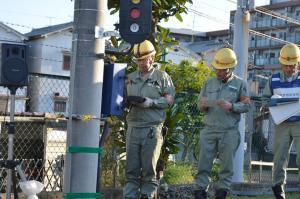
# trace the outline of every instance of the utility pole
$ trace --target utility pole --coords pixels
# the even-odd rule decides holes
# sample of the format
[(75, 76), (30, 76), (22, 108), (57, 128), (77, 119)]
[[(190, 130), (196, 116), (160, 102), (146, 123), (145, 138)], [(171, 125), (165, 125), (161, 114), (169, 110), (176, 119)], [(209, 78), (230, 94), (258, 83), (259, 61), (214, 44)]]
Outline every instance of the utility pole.
[[(64, 192), (67, 196), (76, 193), (81, 193), (86, 196), (96, 192), (97, 180), (97, 175), (99, 148), (100, 121), (102, 94), (104, 60), (105, 42), (104, 38), (95, 39), (95, 26), (104, 27), (105, 23), (105, 12), (107, 8), (107, 0), (75, 0), (74, 11), (74, 16), (72, 52), (72, 61), (70, 85), (70, 95), (68, 111), (69, 116), (67, 134), (67, 150), (64, 177)], [(91, 119), (83, 119), (85, 115), (92, 115)]]
[[(234, 29), (233, 48), (237, 56), (238, 60), (238, 64), (235, 70), (235, 73), (247, 82), (248, 53), (249, 39), (249, 30), (250, 14), (248, 11), (249, 6), (248, 4), (248, 0), (238, 0), (237, 4), (237, 8), (234, 19)], [(240, 138), (241, 138), (239, 147), (235, 155), (234, 162), (234, 169), (233, 182), (242, 182), (244, 181), (243, 177), (244, 155), (245, 126), (246, 125), (245, 118), (245, 114), (241, 114), (241, 119), (239, 123)]]

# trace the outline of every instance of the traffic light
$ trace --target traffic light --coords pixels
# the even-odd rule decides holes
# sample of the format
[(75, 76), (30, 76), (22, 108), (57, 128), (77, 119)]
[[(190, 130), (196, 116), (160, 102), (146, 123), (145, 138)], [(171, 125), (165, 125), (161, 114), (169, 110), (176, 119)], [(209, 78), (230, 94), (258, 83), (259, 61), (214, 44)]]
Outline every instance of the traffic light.
[(132, 44), (140, 43), (141, 42), (149, 38), (151, 32), (152, 20), (152, 0), (120, 0), (120, 7), (119, 20), (120, 24), (119, 28), (121, 37), (126, 41)]

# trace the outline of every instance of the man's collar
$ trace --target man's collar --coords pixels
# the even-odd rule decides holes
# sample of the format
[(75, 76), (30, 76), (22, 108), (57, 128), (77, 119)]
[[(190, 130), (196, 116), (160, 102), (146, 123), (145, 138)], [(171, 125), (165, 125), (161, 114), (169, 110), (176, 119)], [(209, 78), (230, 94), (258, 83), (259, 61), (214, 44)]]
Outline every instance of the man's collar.
[[(291, 77), (287, 77), (282, 70), (280, 73), (280, 81), (283, 82), (289, 80), (287, 79)], [(292, 80), (293, 81), (298, 78), (298, 75), (299, 71), (296, 72), (291, 76)]]
[[(146, 79), (151, 79), (152, 76), (154, 72), (155, 68), (154, 67), (149, 71), (148, 78)], [(138, 71), (137, 76), (137, 78), (143, 78), (142, 72), (140, 71)]]
[(225, 84), (231, 81), (232, 81), (233, 77), (234, 79), (234, 74), (232, 72), (230, 76), (225, 83), (223, 80), (219, 80), (221, 84), (222, 83)]

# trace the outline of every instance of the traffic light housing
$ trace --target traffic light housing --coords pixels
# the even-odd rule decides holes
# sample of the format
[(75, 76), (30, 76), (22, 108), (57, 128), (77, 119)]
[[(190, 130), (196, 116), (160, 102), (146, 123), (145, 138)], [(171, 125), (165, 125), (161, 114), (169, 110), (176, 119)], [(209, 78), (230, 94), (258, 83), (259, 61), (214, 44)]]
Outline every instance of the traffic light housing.
[(120, 23), (119, 28), (121, 37), (126, 41), (132, 44), (136, 44), (141, 42), (149, 38), (152, 28), (152, 0), (120, 0), (120, 6), (119, 21)]

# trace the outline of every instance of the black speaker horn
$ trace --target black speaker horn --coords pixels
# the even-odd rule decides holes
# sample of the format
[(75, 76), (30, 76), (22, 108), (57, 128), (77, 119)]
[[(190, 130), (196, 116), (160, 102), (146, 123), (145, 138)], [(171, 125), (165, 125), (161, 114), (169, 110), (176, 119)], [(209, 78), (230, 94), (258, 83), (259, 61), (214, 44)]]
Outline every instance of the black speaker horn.
[(28, 69), (26, 57), (26, 45), (24, 44), (4, 43), (0, 43), (0, 47), (1, 51), (0, 55), (1, 60), (0, 67), (0, 86), (9, 87), (20, 87), (27, 86), (28, 84)]

